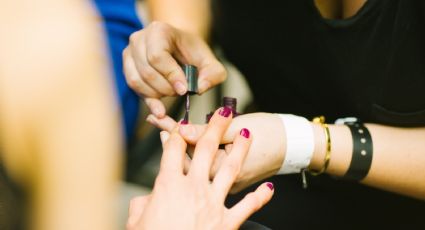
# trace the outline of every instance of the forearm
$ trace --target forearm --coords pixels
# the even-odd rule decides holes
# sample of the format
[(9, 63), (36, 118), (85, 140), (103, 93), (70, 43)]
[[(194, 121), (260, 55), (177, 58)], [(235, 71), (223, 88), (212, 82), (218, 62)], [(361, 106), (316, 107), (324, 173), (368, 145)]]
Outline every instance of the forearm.
[[(0, 32), (4, 28), (12, 28), (3, 33), (0, 44), (0, 68), (2, 72), (0, 76), (0, 109), (2, 113), (0, 121), (0, 136), (3, 146), (3, 159), (9, 173), (17, 183), (22, 184), (28, 193), (31, 210), (31, 229), (115, 229), (115, 221), (114, 204), (120, 168), (120, 133), (118, 111), (114, 103), (113, 90), (108, 74), (101, 30), (98, 26), (98, 19), (87, 1), (42, 1), (36, 3), (31, 7), (23, 7), (20, 3), (10, 4), (9, 11), (1, 10), (0, 17), (6, 26), (0, 26)], [(21, 38), (29, 38), (23, 43)]]
[[(425, 163), (425, 128), (400, 128), (371, 124), (365, 124), (371, 134), (373, 142), (373, 155), (372, 164), (369, 173), (361, 182), (370, 186), (422, 199), (425, 199), (425, 170), (423, 170)], [(353, 145), (350, 131), (347, 126), (335, 125), (329, 125), (330, 130), (332, 145), (331, 157), (327, 173), (336, 176), (343, 176), (347, 171), (351, 161)], [(311, 163), (310, 168), (319, 169), (323, 166), (324, 160), (325, 149), (323, 129), (319, 125), (313, 124), (316, 142), (316, 148)]]
[(151, 21), (160, 21), (165, 22), (178, 28), (191, 33), (196, 34), (207, 40), (209, 36), (211, 20), (210, 0), (148, 0), (147, 2)]

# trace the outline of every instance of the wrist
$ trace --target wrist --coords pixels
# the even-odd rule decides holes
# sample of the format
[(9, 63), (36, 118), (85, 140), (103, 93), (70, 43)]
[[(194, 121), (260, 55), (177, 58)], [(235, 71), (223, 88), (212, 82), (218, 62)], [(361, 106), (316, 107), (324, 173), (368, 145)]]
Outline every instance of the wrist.
[[(330, 133), (330, 137), (332, 141), (331, 145), (332, 145), (329, 165), (325, 172), (332, 175), (339, 176), (343, 176), (348, 169), (351, 159), (352, 144), (351, 135), (349, 130), (347, 126), (343, 125), (328, 125)], [(309, 168), (313, 170), (319, 170), (323, 168), (325, 163), (326, 145), (326, 139), (324, 133), (324, 128), (319, 124), (312, 123), (313, 130), (315, 143), (315, 147)]]
[(286, 136), (285, 141), (285, 148), (283, 161), (280, 169), (277, 174), (283, 174), (298, 173), (309, 165), (313, 154), (314, 148), (314, 137), (312, 127), (309, 121), (303, 117), (293, 115), (289, 114), (278, 114), (281, 120), (284, 128), (284, 132)]
[(324, 133), (324, 128), (319, 124), (311, 122), (312, 130), (313, 128), (314, 142), (314, 149), (310, 164), (308, 168), (311, 170), (318, 171), (323, 168), (325, 163), (324, 160), (326, 152), (326, 139)]

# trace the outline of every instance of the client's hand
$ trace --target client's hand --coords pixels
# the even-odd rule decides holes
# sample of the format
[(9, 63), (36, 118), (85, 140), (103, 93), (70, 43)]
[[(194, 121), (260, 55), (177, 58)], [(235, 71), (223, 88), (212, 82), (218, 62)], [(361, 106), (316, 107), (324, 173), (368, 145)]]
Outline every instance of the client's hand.
[(230, 209), (224, 206), (225, 199), (240, 170), (250, 145), (252, 138), (249, 131), (245, 129), (238, 130), (238, 134), (233, 136), (233, 145), (226, 158), (222, 162), (211, 182), (209, 174), (218, 150), (219, 144), (231, 121), (230, 111), (221, 108), (215, 113), (210, 122), (197, 139), (197, 144), (195, 148), (192, 160), (186, 174), (183, 169), (186, 159), (186, 143), (179, 133), (178, 129), (182, 129), (184, 125), (177, 126), (170, 134), (162, 131), (161, 136), (164, 149), (159, 173), (153, 191), (150, 195), (133, 199), (130, 205), (127, 229), (232, 229), (236, 229), (253, 213), (269, 201), (273, 194), (273, 184), (265, 183), (258, 187), (256, 191), (248, 194), (245, 198)]
[[(258, 181), (275, 175), (282, 165), (285, 149), (285, 134), (283, 125), (280, 119), (276, 114), (264, 113), (253, 113), (239, 116), (233, 119), (229, 127), (226, 131), (220, 143), (226, 144), (225, 151), (219, 151), (213, 165), (210, 176), (215, 175), (220, 166), (224, 163), (229, 156), (229, 153), (233, 147), (232, 143), (234, 138), (242, 128), (248, 128), (251, 132), (253, 136), (253, 140), (247, 157), (239, 174), (230, 192), (237, 192)], [(188, 143), (196, 146), (208, 125), (195, 125), (189, 124), (181, 127), (179, 132)], [(159, 119), (153, 116), (149, 116), (148, 121), (159, 128), (166, 130), (171, 130), (178, 124), (168, 116), (162, 119)]]

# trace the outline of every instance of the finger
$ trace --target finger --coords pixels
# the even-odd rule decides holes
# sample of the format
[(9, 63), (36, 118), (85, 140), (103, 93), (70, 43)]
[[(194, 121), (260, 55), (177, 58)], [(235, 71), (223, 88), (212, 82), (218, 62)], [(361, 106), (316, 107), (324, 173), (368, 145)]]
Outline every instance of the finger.
[(161, 131), (160, 134), (160, 138), (162, 145), (163, 147), (164, 145), (168, 140), (170, 136), (169, 132), (165, 131)]
[(272, 197), (274, 193), (274, 187), (272, 183), (266, 182), (261, 185), (253, 192), (249, 193), (238, 203), (229, 210), (229, 215), (225, 218), (229, 219), (226, 222), (230, 223), (230, 229), (236, 229), (247, 219), (255, 212), (262, 208), (265, 204), (269, 202)]
[[(179, 131), (180, 133), (187, 143), (194, 145), (197, 143), (200, 138), (205, 132), (208, 126), (206, 125), (188, 124), (180, 127)], [(227, 144), (232, 142), (237, 133), (232, 130), (231, 134), (227, 128), (225, 135), (220, 142), (220, 144)]]
[(212, 87), (224, 81), (227, 77), (227, 73), (223, 65), (214, 58), (211, 62), (203, 66), (200, 69), (198, 81), (198, 89), (200, 94), (204, 93), (206, 91)]
[(225, 151), (230, 153), (232, 150), (233, 144), (226, 144), (225, 147)]
[(228, 155), (226, 152), (226, 151), (220, 149), (217, 153), (215, 158), (213, 162), (213, 164), (211, 168), (209, 177), (211, 181), (213, 180), (220, 167), (223, 163), (227, 159)]
[(190, 168), (191, 161), (191, 157), (190, 159), (189, 155), (186, 155), (184, 165), (184, 174), (186, 175), (188, 172)]
[(183, 139), (179, 134), (176, 127), (170, 134), (170, 136), (163, 146), (163, 152), (161, 161), (160, 166), (160, 173), (179, 173), (183, 174), (183, 170), (186, 153), (186, 143)]
[(247, 155), (252, 138), (248, 129), (242, 129), (239, 134), (235, 139), (232, 149), (227, 158), (219, 169), (213, 181), (213, 185), (216, 190), (218, 194), (222, 194), (222, 199), (224, 200), (237, 177), (241, 169), (246, 156)]
[(207, 128), (207, 125), (203, 125), (187, 124), (188, 125), (181, 126), (179, 130), (179, 132), (185, 140), (186, 141), (191, 144), (196, 144), (196, 143), (199, 139), (205, 132)]
[[(161, 131), (160, 133), (160, 137), (163, 148), (164, 146), (164, 145), (168, 140), (170, 136), (170, 133), (166, 131)], [(187, 174), (189, 167), (190, 169), (191, 158), (186, 153), (184, 161), (184, 174)]]
[[(174, 96), (175, 92), (173, 88), (167, 80), (155, 69), (154, 69), (148, 61), (146, 56), (147, 54), (147, 46), (142, 46), (140, 49), (139, 59), (132, 59), (134, 60), (138, 60), (138, 62), (135, 62), (136, 66), (137, 69), (141, 76), (143, 81), (145, 82), (152, 88), (158, 92), (163, 95), (170, 96)], [(145, 56), (142, 55), (145, 54)]]
[(156, 98), (145, 98), (145, 100), (144, 100), (147, 106), (153, 115), (154, 115), (159, 118), (164, 118), (166, 113), (166, 110), (164, 105), (162, 101)]
[(199, 93), (203, 93), (208, 89), (220, 83), (226, 79), (226, 73), (225, 69), (221, 63), (216, 58), (208, 44), (198, 37), (194, 36), (191, 36), (184, 32), (182, 32), (177, 34), (177, 38), (180, 42), (177, 43), (177, 50), (180, 52), (176, 52), (175, 56), (181, 60), (185, 60), (189, 63), (194, 65), (198, 67), (199, 74), (198, 85)]
[(144, 209), (150, 198), (150, 195), (145, 195), (147, 196), (140, 196), (132, 198), (130, 201), (128, 213), (129, 213), (128, 216), (129, 216), (127, 222), (127, 229), (131, 229), (137, 222), (141, 216), (144, 210)]
[(195, 148), (194, 155), (192, 161), (191, 168), (188, 173), (189, 176), (194, 176), (200, 178), (201, 180), (208, 179), (213, 160), (217, 152), (220, 141), (225, 131), (229, 125), (231, 121), (232, 114), (232, 110), (227, 107), (222, 107), (216, 111), (211, 119), (207, 129), (197, 143)]
[(146, 58), (150, 66), (151, 66), (170, 82), (176, 92), (180, 95), (184, 95), (187, 90), (187, 84), (186, 79), (184, 73), (182, 69), (175, 59), (173, 58), (172, 53), (176, 48), (175, 44), (176, 42), (174, 34), (175, 34), (175, 30), (170, 26), (164, 23), (155, 22), (150, 25), (150, 30), (155, 31), (149, 34), (146, 38)]
[(134, 60), (131, 55), (131, 51), (127, 48), (126, 48), (123, 53), (124, 60), (123, 61), (124, 73), (126, 81), (129, 87), (134, 90), (138, 94), (146, 97), (159, 98), (161, 95), (142, 80), (135, 64)]
[[(163, 118), (158, 118), (155, 116), (151, 114), (147, 117), (146, 121), (158, 128), (162, 130), (164, 130), (170, 132), (177, 127), (178, 123), (171, 118), (172, 117), (166, 116)], [(180, 129), (182, 127), (181, 125)]]

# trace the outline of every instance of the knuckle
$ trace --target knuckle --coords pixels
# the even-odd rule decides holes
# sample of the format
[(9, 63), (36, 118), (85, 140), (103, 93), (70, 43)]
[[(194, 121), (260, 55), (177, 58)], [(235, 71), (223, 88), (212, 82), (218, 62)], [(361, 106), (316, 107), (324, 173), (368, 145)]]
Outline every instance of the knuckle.
[(130, 43), (136, 43), (138, 40), (139, 36), (141, 32), (142, 31), (138, 31), (134, 32), (130, 35), (129, 40)]
[(166, 23), (158, 21), (154, 21), (150, 23), (149, 27), (153, 29), (154, 30), (160, 31), (162, 32), (166, 32), (170, 30), (171, 26)]
[(128, 57), (128, 51), (129, 53), (128, 48), (127, 46), (122, 52), (121, 55), (122, 53), (122, 57), (125, 61)]
[(156, 76), (156, 75), (153, 70), (147, 69), (147, 68), (143, 70), (142, 79), (146, 81), (146, 82), (150, 82), (155, 80)]
[(180, 74), (179, 69), (174, 69), (172, 70), (168, 73), (166, 75), (166, 79), (167, 79), (172, 82), (178, 80), (178, 79), (180, 75), (179, 76), (179, 72)]
[(154, 65), (155, 65), (159, 64), (164, 57), (165, 51), (157, 51), (155, 52), (149, 52), (147, 55), (148, 62)]
[(126, 79), (126, 81), (129, 87), (133, 89), (134, 90), (138, 91), (139, 87), (139, 81), (141, 81), (137, 78), (139, 77), (132, 76), (128, 76)]

